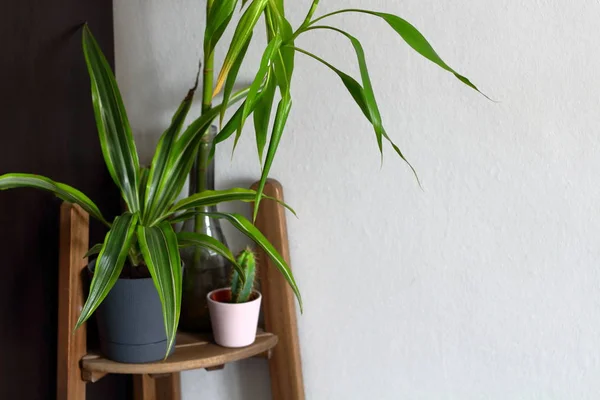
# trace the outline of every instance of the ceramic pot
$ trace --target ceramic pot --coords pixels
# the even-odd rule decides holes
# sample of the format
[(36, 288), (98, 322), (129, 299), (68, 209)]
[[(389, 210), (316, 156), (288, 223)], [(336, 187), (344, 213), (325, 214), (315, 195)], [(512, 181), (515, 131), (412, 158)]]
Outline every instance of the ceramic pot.
[[(167, 347), (167, 340), (161, 304), (157, 291), (151, 278), (142, 278), (140, 279), (118, 279), (108, 295), (95, 312), (98, 327), (101, 351), (108, 358), (115, 361), (125, 363), (143, 363), (157, 361), (164, 359)], [(94, 266), (90, 264), (90, 270)]]
[(216, 343), (224, 347), (236, 348), (248, 346), (255, 342), (262, 296), (258, 291), (253, 291), (252, 300), (245, 303), (231, 303), (231, 291), (229, 287), (212, 291), (207, 296), (211, 322), (214, 338)]

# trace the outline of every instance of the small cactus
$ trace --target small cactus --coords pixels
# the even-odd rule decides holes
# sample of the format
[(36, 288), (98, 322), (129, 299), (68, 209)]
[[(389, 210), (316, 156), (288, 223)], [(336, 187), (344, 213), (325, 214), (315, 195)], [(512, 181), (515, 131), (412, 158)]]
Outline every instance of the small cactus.
[(247, 248), (238, 255), (237, 261), (244, 273), (245, 279), (243, 283), (238, 273), (238, 272), (234, 270), (231, 281), (231, 297), (232, 303), (241, 303), (248, 302), (253, 292), (256, 273), (256, 257), (254, 253), (250, 248)]

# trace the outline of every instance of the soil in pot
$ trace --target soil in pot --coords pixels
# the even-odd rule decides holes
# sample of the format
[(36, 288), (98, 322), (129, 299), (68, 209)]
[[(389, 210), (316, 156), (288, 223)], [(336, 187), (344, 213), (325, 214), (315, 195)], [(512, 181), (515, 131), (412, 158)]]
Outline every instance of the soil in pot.
[[(167, 340), (160, 300), (154, 284), (146, 267), (134, 267), (126, 265), (123, 269), (120, 277), (105, 299), (95, 312), (98, 327), (101, 351), (108, 358), (115, 361), (126, 363), (143, 363), (157, 361), (164, 359), (167, 347)], [(89, 268), (93, 272), (93, 262)]]

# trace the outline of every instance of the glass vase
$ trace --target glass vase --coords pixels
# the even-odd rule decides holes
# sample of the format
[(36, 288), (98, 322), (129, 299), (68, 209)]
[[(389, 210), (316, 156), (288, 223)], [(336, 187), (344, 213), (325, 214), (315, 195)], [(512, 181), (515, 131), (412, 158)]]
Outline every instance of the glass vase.
[[(209, 249), (197, 247), (182, 248), (182, 259), (184, 263), (183, 276), (182, 304), (180, 322), (181, 329), (196, 332), (209, 332), (211, 329), (207, 298), (207, 294), (213, 290), (227, 286), (231, 270), (231, 266), (228, 260), (219, 254)], [(208, 160), (213, 140), (216, 134), (216, 129), (213, 125), (204, 136), (199, 149), (199, 156), (197, 160), (200, 164), (200, 168), (195, 165), (190, 174), (189, 185), (189, 195), (205, 190), (214, 190), (215, 165), (214, 160)], [(205, 215), (199, 215), (194, 218), (188, 220), (183, 224), (182, 231), (201, 233), (209, 236), (228, 246), (219, 220)], [(199, 207), (198, 211), (211, 212), (217, 212), (217, 206)]]

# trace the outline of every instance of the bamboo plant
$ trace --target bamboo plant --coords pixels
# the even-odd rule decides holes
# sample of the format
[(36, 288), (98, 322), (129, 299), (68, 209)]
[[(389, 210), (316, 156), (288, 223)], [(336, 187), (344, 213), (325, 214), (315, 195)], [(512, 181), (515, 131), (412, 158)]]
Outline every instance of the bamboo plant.
[[(83, 209), (109, 228), (103, 243), (93, 246), (86, 256), (98, 254), (88, 296), (77, 322), (77, 328), (88, 319), (105, 298), (118, 279), (127, 260), (133, 266), (147, 266), (160, 297), (167, 336), (167, 355), (173, 345), (179, 320), (182, 288), (182, 266), (179, 248), (189, 246), (205, 247), (220, 254), (230, 261), (243, 280), (244, 272), (228, 248), (210, 236), (191, 232), (175, 233), (173, 224), (192, 217), (197, 213), (196, 208), (231, 201), (253, 202), (257, 196), (254, 190), (239, 188), (216, 191), (205, 191), (177, 201), (195, 159), (202, 136), (214, 117), (219, 113), (223, 105), (213, 107), (183, 130), (184, 122), (192, 103), (196, 85), (188, 92), (159, 141), (150, 168), (141, 167), (127, 116), (113, 72), (88, 27), (84, 26), (82, 39), (85, 58), (91, 83), (92, 101), (102, 151), (107, 168), (127, 207), (127, 211), (109, 222), (90, 198), (75, 188), (40, 175), (11, 173), (0, 176), (0, 190), (25, 187), (35, 188), (51, 192), (63, 200), (80, 205)], [(234, 227), (257, 243), (269, 256), (284, 275), (300, 300), (299, 291), (288, 266), (282, 257), (255, 226), (241, 214), (215, 212), (209, 216), (230, 222)], [(246, 90), (232, 96), (232, 103), (246, 95)]]
[[(99, 253), (88, 297), (78, 321), (78, 327), (89, 318), (106, 296), (118, 278), (126, 261), (135, 266), (143, 263), (148, 267), (160, 297), (168, 340), (167, 355), (173, 345), (179, 319), (181, 299), (181, 263), (179, 248), (187, 246), (203, 246), (226, 256), (242, 280), (244, 272), (231, 252), (222, 243), (196, 232), (175, 233), (172, 224), (200, 215), (202, 207), (229, 201), (255, 202), (254, 216), (255, 220), (266, 182), (292, 107), (292, 87), (295, 57), (299, 52), (326, 66), (336, 74), (373, 128), (378, 148), (383, 156), (383, 142), (389, 143), (397, 154), (415, 171), (385, 130), (372, 87), (363, 47), (358, 39), (341, 29), (322, 23), (332, 16), (344, 13), (363, 13), (383, 20), (415, 51), (452, 74), (469, 87), (478, 90), (468, 79), (454, 70), (441, 59), (421, 33), (404, 19), (391, 14), (359, 9), (345, 9), (314, 17), (319, 1), (313, 0), (303, 22), (295, 30), (285, 16), (283, 0), (206, 0), (207, 16), (204, 37), (201, 116), (183, 130), (184, 122), (191, 106), (197, 84), (190, 90), (175, 113), (169, 126), (161, 136), (150, 168), (141, 167), (126, 112), (112, 71), (87, 26), (83, 30), (83, 49), (91, 82), (92, 100), (103, 156), (111, 176), (122, 195), (128, 210), (111, 222), (107, 221), (93, 201), (77, 189), (39, 175), (10, 173), (0, 176), (0, 190), (24, 187), (32, 187), (52, 192), (63, 200), (79, 204), (82, 208), (109, 228), (104, 242), (93, 247), (88, 254)], [(219, 119), (221, 128), (214, 140), (211, 155), (216, 145), (234, 136), (234, 149), (237, 144), (247, 120), (252, 115), (257, 149), (261, 165), (260, 183), (256, 191), (240, 188), (218, 191), (207, 191), (199, 184), (199, 193), (175, 202), (196, 159), (205, 159), (198, 152), (199, 144), (210, 125)], [(356, 55), (360, 73), (360, 82), (319, 56), (295, 45), (295, 40), (301, 35), (324, 30), (336, 32), (350, 41)], [(273, 261), (292, 288), (302, 308), (300, 293), (288, 265), (263, 235), (242, 215), (230, 213), (209, 213), (213, 217), (226, 220), (257, 243)], [(249, 88), (235, 92), (236, 81), (254, 32), (262, 16), (268, 38), (259, 67)], [(215, 48), (231, 21), (239, 4), (241, 13), (225, 58), (216, 78), (213, 74)], [(229, 118), (225, 118), (225, 110), (239, 102), (239, 106)], [(221, 93), (222, 101), (213, 107), (213, 99)], [(196, 162), (197, 168), (202, 168), (201, 162)]]
[[(469, 87), (479, 91), (466, 77), (458, 73), (442, 60), (422, 34), (410, 23), (398, 16), (392, 14), (361, 9), (343, 9), (315, 17), (320, 0), (313, 0), (302, 23), (295, 30), (285, 17), (284, 0), (207, 0), (206, 25), (204, 34), (203, 113), (211, 113), (211, 101), (217, 94), (222, 93), (222, 107), (219, 113), (222, 128), (214, 140), (215, 145), (234, 135), (234, 150), (241, 135), (247, 119), (252, 114), (257, 149), (262, 171), (255, 199), (254, 220), (258, 211), (263, 191), (292, 107), (292, 87), (295, 55), (300, 54), (307, 56), (331, 69), (339, 78), (373, 128), (378, 147), (383, 158), (383, 142), (389, 143), (400, 158), (406, 162), (416, 177), (416, 172), (385, 130), (370, 79), (363, 47), (358, 39), (345, 31), (324, 23), (336, 14), (353, 13), (365, 14), (383, 20), (416, 52), (450, 73)], [(360, 72), (360, 82), (317, 55), (295, 45), (295, 40), (302, 34), (331, 30), (347, 39), (355, 52)], [(262, 16), (265, 24), (267, 42), (258, 68), (244, 100), (228, 120), (224, 121), (226, 107), (234, 99), (233, 89), (254, 32)], [(239, 2), (241, 14), (224, 60), (216, 79), (213, 75), (215, 48), (232, 19)], [(271, 123), (272, 110), (277, 99), (278, 103)]]

